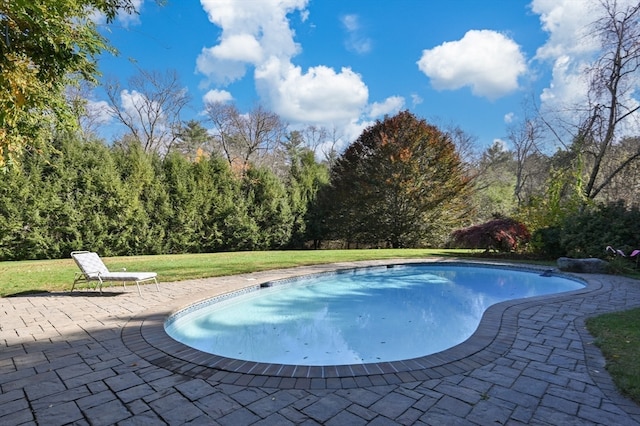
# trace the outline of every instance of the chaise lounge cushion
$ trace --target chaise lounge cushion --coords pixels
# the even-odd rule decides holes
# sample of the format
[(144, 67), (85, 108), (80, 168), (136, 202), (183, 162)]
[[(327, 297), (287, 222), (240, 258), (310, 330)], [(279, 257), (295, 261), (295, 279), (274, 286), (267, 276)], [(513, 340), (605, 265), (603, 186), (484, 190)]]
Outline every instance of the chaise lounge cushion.
[(110, 272), (98, 254), (94, 252), (82, 251), (75, 251), (70, 254), (81, 271), (74, 281), (72, 292), (77, 283), (81, 281), (94, 281), (98, 282), (100, 292), (102, 292), (102, 283), (106, 281), (121, 281), (124, 286), (126, 282), (135, 282), (141, 295), (139, 283), (143, 282), (153, 280), (158, 290), (157, 273), (153, 272), (130, 272), (125, 270), (121, 272)]

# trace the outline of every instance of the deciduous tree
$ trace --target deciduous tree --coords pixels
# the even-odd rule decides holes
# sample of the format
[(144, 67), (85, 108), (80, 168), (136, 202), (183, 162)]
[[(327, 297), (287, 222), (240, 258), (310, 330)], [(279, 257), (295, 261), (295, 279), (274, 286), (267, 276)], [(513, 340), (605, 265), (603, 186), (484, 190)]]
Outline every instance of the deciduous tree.
[(169, 70), (163, 73), (152, 71), (141, 70), (128, 81), (128, 88), (124, 89), (119, 81), (112, 79), (106, 83), (106, 90), (109, 101), (111, 113), (143, 147), (145, 152), (165, 154), (171, 149), (178, 136), (181, 126), (181, 112), (190, 100), (187, 91), (181, 84), (177, 72), (173, 70)]
[(134, 13), (134, 1), (127, 0), (0, 0), (0, 96), (0, 168), (4, 168), (16, 162), (25, 148), (40, 146), (51, 137), (53, 128), (70, 128), (75, 126), (74, 117), (64, 97), (65, 87), (80, 80), (95, 81), (98, 71), (95, 57), (109, 47), (106, 39), (100, 35), (92, 18), (96, 11), (103, 13), (109, 21), (113, 20), (119, 11)]
[(497, 217), (485, 223), (458, 230), (452, 233), (452, 238), (456, 246), (467, 248), (474, 248), (507, 252), (515, 251), (524, 244), (529, 242), (531, 236), (525, 225), (513, 219), (504, 217)]
[(271, 153), (279, 147), (285, 138), (286, 131), (286, 125), (278, 115), (265, 109), (259, 105), (246, 114), (242, 114), (235, 105), (218, 102), (211, 102), (206, 104), (206, 112), (215, 130), (214, 141), (218, 152), (222, 153), (233, 168), (240, 171), (241, 175), (247, 172), (250, 162), (259, 165), (267, 153)]
[(366, 129), (356, 141), (350, 145), (332, 169), (330, 190), (332, 204), (330, 218), (339, 238), (371, 244), (385, 243), (394, 248), (408, 246), (432, 244), (460, 219), (465, 207), (462, 198), (469, 189), (470, 180), (452, 141), (448, 135), (407, 111), (403, 111), (392, 117), (387, 117)]
[(591, 32), (600, 41), (601, 47), (599, 55), (584, 72), (589, 85), (584, 102), (570, 108), (572, 115), (577, 118), (577, 125), (569, 131), (571, 139), (568, 143), (563, 140), (561, 128), (549, 124), (550, 129), (576, 159), (569, 164), (578, 168), (578, 173), (585, 175), (584, 194), (588, 199), (594, 199), (610, 184), (616, 176), (640, 160), (640, 145), (618, 157), (613, 156), (614, 149), (623, 137), (635, 136), (638, 128), (637, 114), (640, 108), (636, 95), (640, 79), (640, 4), (636, 2), (624, 2), (616, 0), (600, 0), (599, 17), (592, 25)]

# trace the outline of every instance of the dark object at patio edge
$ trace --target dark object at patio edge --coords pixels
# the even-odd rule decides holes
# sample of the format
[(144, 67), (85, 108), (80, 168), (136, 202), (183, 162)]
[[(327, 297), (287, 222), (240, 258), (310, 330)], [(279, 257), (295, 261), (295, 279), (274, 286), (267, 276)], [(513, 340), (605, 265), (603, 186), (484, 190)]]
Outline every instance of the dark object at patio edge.
[(587, 258), (577, 259), (562, 257), (557, 260), (558, 268), (562, 271), (568, 272), (585, 273), (609, 273), (609, 263), (604, 260), (596, 258)]

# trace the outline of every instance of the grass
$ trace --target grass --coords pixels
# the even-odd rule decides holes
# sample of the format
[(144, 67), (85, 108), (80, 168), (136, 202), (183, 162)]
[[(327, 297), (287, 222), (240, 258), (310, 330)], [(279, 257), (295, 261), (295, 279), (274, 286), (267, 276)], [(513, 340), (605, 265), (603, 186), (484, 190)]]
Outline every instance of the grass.
[(586, 324), (589, 331), (596, 339), (595, 343), (602, 351), (606, 360), (606, 368), (621, 392), (640, 405), (640, 308), (627, 311), (607, 314), (588, 319)]
[[(132, 271), (157, 271), (159, 281), (168, 282), (209, 277), (230, 275), (282, 268), (326, 263), (398, 258), (420, 258), (434, 256), (471, 256), (478, 251), (464, 250), (424, 249), (378, 249), (374, 250), (320, 250), (245, 252), (117, 257), (104, 257), (104, 262), (110, 270), (115, 271), (125, 268)], [(71, 289), (75, 273), (79, 270), (70, 257), (70, 259), (0, 262), (0, 297), (39, 292), (66, 291)]]

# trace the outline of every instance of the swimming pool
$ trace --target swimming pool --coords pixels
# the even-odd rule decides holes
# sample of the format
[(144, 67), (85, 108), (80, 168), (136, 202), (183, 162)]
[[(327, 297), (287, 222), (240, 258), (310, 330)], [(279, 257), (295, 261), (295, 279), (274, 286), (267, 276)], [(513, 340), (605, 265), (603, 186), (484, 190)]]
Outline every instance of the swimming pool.
[(229, 358), (266, 363), (305, 365), (309, 366), (371, 363), (411, 359), (442, 351), (466, 340), (474, 333), (484, 313), (489, 306), (503, 301), (576, 290), (584, 287), (583, 282), (556, 275), (544, 276), (539, 272), (460, 264), (419, 264), (357, 269), (269, 283), (238, 296), (213, 299), (185, 309), (171, 316), (165, 323), (165, 331), (176, 340), (201, 351)]

